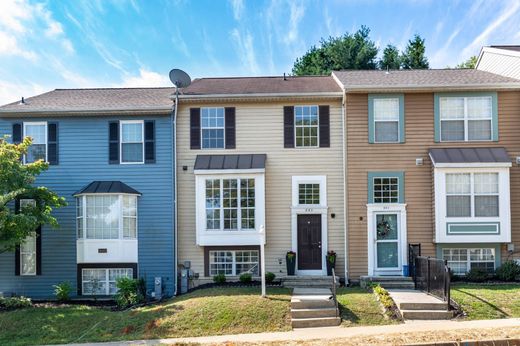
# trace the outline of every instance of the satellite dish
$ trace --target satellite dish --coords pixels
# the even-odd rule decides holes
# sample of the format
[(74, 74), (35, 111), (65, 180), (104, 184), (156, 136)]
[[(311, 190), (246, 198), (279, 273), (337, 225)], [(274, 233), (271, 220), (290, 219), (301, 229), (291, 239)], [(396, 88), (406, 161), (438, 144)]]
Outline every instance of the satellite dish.
[(185, 72), (183, 70), (177, 69), (172, 69), (169, 73), (169, 77), (174, 86), (178, 88), (184, 88), (190, 85), (191, 83), (191, 79), (189, 75)]

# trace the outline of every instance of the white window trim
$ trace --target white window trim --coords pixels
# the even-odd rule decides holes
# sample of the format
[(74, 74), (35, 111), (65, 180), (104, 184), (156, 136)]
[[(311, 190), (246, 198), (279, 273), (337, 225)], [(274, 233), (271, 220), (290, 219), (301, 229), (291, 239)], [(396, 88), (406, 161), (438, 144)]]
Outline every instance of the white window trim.
[[(435, 242), (440, 243), (507, 243), (511, 242), (511, 223), (510, 200), (510, 175), (508, 167), (487, 167), (453, 168), (439, 167), (435, 166), (434, 171), (435, 235)], [(499, 217), (446, 217), (447, 213), (446, 208), (446, 173), (499, 173)], [(500, 223), (500, 234), (465, 235), (463, 234), (447, 234), (447, 223), (463, 223), (467, 222), (477, 224), (480, 222), (484, 223), (495, 222)]]
[[(114, 270), (131, 270), (132, 272), (131, 276), (133, 279), (134, 274), (133, 272), (133, 268), (126, 267), (128, 268), (82, 268), (81, 277), (81, 291), (82, 295), (91, 296), (95, 296), (110, 295), (110, 291), (109, 284), (110, 283), (109, 276), (109, 271), (113, 269)], [(84, 290), (84, 286), (85, 280), (83, 280), (83, 271), (86, 270), (93, 270), (91, 269), (98, 270), (104, 270), (105, 272), (105, 281), (106, 285), (105, 290), (105, 294), (100, 294), (86, 293)]]
[[(373, 132), (374, 139), (374, 143), (382, 144), (389, 143), (387, 144), (394, 143), (400, 143), (401, 134), (400, 131), (400, 120), (401, 116), (400, 112), (401, 106), (399, 97), (392, 98), (374, 97), (373, 100), (374, 101), (378, 99), (383, 99), (387, 100), (389, 99), (398, 101), (398, 115), (397, 120), (377, 120), (375, 114), (375, 105), (374, 108), (373, 120), (374, 122), (374, 134)], [(395, 141), (378, 141), (376, 135), (376, 126), (375, 126), (377, 122), (397, 122), (397, 140)]]
[[(145, 143), (144, 136), (145, 138), (144, 127), (144, 120), (121, 120), (119, 124), (120, 128), (120, 138), (121, 138), (119, 146), (120, 154), (119, 152), (120, 160), (120, 164), (128, 165), (129, 164), (144, 164), (145, 162), (144, 158), (145, 156)], [(130, 162), (123, 162), (123, 144), (138, 144), (141, 143), (142, 145), (142, 161)], [(142, 137), (142, 141), (140, 142), (123, 142), (123, 125), (126, 124), (141, 124)]]
[[(218, 275), (216, 274), (212, 274), (211, 271), (211, 265), (216, 263), (211, 261), (213, 257), (212, 254), (214, 252), (231, 252), (232, 254), (233, 261), (232, 262), (232, 274), (229, 275), (223, 274), (227, 277), (239, 276), (241, 274), (237, 273), (236, 267), (237, 265), (236, 256), (236, 252), (240, 251), (247, 252), (245, 251), (253, 252), (257, 252), (258, 256), (258, 262), (256, 263), (258, 267), (258, 272), (259, 274), (261, 270), (260, 265), (260, 251), (258, 250), (228, 250), (225, 249), (221, 250), (210, 250), (208, 254), (209, 258), (208, 271), (210, 276)], [(248, 263), (252, 264), (254, 262), (242, 262), (244, 263)], [(220, 263), (225, 263), (223, 262), (217, 262)]]
[[(319, 106), (317, 105), (295, 105), (293, 109), (293, 118), (294, 126), (293, 130), (294, 140), (294, 147), (300, 149), (311, 149), (320, 148), (320, 117)], [(317, 121), (318, 121), (316, 125), (297, 125), (296, 122), (296, 108), (299, 107), (316, 107), (317, 109)], [(315, 146), (304, 146), (306, 145), (298, 146), (297, 143), (296, 127), (305, 128), (311, 128), (316, 127), (317, 129), (317, 145)]]
[[(20, 276), (36, 276), (37, 274), (37, 259), (36, 261), (37, 253), (36, 236), (35, 234), (27, 237), (26, 239), (29, 238), (34, 238), (34, 251), (28, 252), (24, 252), (22, 249), (22, 245), (20, 245)], [(23, 272), (23, 258), (22, 254), (34, 254), (35, 264), (34, 268), (34, 272), (30, 272), (26, 273)], [(24, 208), (23, 207), (22, 204), (31, 204), (34, 206), (36, 205), (36, 201), (33, 199), (20, 199), (19, 204), (20, 202), (20, 209)]]
[[(77, 240), (90, 241), (103, 241), (126, 240), (131, 240), (133, 241), (138, 239), (138, 220), (139, 210), (138, 203), (136, 203), (136, 238), (124, 238), (123, 233), (123, 196), (134, 196), (137, 198), (139, 196), (134, 194), (114, 193), (107, 193), (101, 194), (95, 193), (97, 194), (86, 194), (76, 195), (76, 197), (82, 199), (82, 215), (81, 217), (77, 215), (77, 207), (76, 210), (76, 219), (81, 218), (82, 226), (82, 236), (80, 239), (78, 229), (76, 223), (76, 232)], [(118, 238), (108, 238), (104, 239), (92, 238), (87, 238), (86, 217), (87, 208), (86, 197), (89, 196), (99, 197), (106, 196), (114, 196), (114, 195), (118, 196), (118, 207), (119, 211), (118, 220)]]
[[(485, 118), (471, 119), (468, 118), (468, 109), (467, 102), (468, 98), (472, 98), (476, 96), (443, 96), (439, 98), (439, 117), (440, 121), (439, 128), (439, 141), (442, 142), (488, 142), (493, 141), (493, 98), (490, 96), (477, 96), (479, 97), (491, 98), (491, 113), (489, 118)], [(464, 98), (464, 118), (456, 119), (443, 119), (441, 109), (441, 100), (449, 98)], [(442, 140), (442, 121), (464, 121), (464, 140)], [(468, 138), (468, 125), (469, 121), (477, 121), (479, 120), (489, 120), (491, 125), (490, 126), (490, 139), (477, 140)]]
[[(35, 126), (40, 126), (44, 125), (45, 127), (44, 136), (45, 134), (45, 162), (48, 162), (48, 123), (46, 122), (23, 122), (23, 136), (21, 137), (25, 138), (26, 136), (26, 127), (30, 125)], [(23, 163), (27, 165), (26, 159), (26, 155), (23, 155)]]
[[(196, 202), (196, 243), (200, 246), (223, 246), (246, 245), (259, 245), (262, 238), (259, 232), (261, 227), (264, 226), (267, 233), (267, 227), (265, 223), (265, 178), (264, 173), (248, 173), (232, 173), (225, 170), (219, 171), (219, 175), (215, 171), (207, 172), (201, 170), (195, 172), (196, 182), (195, 186)], [(206, 224), (205, 191), (205, 183), (206, 179), (255, 179), (255, 229), (233, 230), (206, 230)], [(246, 172), (252, 170), (242, 170)]]
[[(200, 118), (200, 146), (201, 150), (221, 150), (226, 148), (226, 137), (225, 130), (226, 120), (225, 107), (201, 107)], [(224, 118), (223, 116), (224, 123), (222, 127), (203, 127), (202, 124), (202, 110), (204, 109), (223, 109)], [(223, 142), (223, 147), (221, 148), (205, 148), (203, 145), (203, 130), (211, 130), (209, 129), (218, 130), (222, 130), (224, 131)]]
[[(471, 263), (485, 263), (492, 262), (493, 264), (493, 269), (496, 270), (496, 257), (495, 248), (488, 248), (486, 247), (478, 248), (472, 247), (474, 248), (443, 248), (442, 251), (442, 257), (444, 260), (444, 250), (465, 250), (466, 252), (466, 273), (470, 271), (471, 267)], [(471, 250), (484, 250), (484, 249), (492, 251), (494, 259), (492, 260), (482, 260), (472, 261), (470, 256)], [(448, 265), (449, 267), (449, 262), (465, 262), (463, 261), (454, 261), (446, 260), (448, 261)], [(455, 274), (464, 276), (466, 274)]]

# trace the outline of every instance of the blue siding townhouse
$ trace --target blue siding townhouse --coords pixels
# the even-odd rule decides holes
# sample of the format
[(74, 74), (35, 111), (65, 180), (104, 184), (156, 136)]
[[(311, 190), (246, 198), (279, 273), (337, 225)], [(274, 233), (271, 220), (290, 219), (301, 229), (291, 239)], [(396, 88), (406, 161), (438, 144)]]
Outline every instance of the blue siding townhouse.
[[(61, 228), (56, 230), (43, 226), (35, 238), (29, 239), (16, 252), (0, 254), (0, 291), (5, 295), (17, 294), (38, 298), (50, 298), (53, 294), (53, 285), (66, 281), (72, 284), (78, 296), (96, 295), (109, 295), (115, 293), (115, 280), (121, 276), (145, 278), (148, 290), (153, 291), (155, 277), (161, 277), (163, 294), (172, 296), (175, 291), (174, 225), (172, 137), (172, 102), (170, 98), (174, 88), (139, 88), (133, 89), (96, 89), (56, 90), (24, 100), (0, 107), (0, 136), (9, 135), (13, 142), (20, 142), (25, 135), (33, 137), (33, 145), (24, 160), (29, 162), (42, 158), (51, 165), (38, 179), (37, 184), (46, 186), (67, 199), (68, 206), (54, 211)], [(19, 204), (32, 202), (22, 199)]]

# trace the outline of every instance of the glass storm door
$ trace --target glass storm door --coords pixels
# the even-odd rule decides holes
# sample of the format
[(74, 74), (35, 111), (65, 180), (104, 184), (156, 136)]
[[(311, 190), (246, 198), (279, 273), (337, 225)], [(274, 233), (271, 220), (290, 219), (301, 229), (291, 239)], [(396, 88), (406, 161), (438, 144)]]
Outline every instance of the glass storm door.
[(376, 214), (376, 240), (375, 242), (376, 270), (382, 274), (386, 271), (395, 271), (400, 270), (399, 252), (399, 229), (398, 214), (390, 213), (386, 214)]

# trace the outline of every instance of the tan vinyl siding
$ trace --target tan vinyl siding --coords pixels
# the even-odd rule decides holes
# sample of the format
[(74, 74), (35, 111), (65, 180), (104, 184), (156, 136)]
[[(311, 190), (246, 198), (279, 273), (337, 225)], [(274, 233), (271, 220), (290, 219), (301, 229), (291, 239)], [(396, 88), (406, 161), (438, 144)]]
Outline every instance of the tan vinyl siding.
[[(368, 94), (347, 94), (346, 118), (347, 122), (348, 193), (349, 255), (349, 276), (355, 278), (367, 274), (367, 172), (372, 171), (405, 171), (405, 202), (407, 206), (408, 243), (422, 243), (422, 255), (435, 256), (434, 235), (432, 187), (432, 168), (428, 153), (429, 147), (483, 147), (504, 146), (512, 158), (520, 155), (520, 92), (514, 91), (498, 92), (499, 142), (482, 142), (434, 143), (434, 93), (405, 93), (405, 120), (406, 142), (402, 144), (368, 144)], [(511, 190), (512, 237), (517, 250), (520, 251), (520, 190), (520, 171), (515, 163), (510, 170)], [(423, 166), (416, 166), (415, 158), (423, 158), (424, 162)], [(502, 257), (506, 255), (503, 249)], [(516, 258), (520, 257), (517, 252)]]
[[(338, 254), (337, 273), (344, 273), (344, 226), (343, 187), (341, 102), (337, 101), (324, 100), (301, 103), (292, 101), (284, 102), (199, 104), (180, 104), (177, 125), (177, 137), (178, 169), (177, 173), (179, 198), (178, 221), (179, 263), (188, 260), (192, 262), (192, 269), (202, 277), (204, 273), (203, 268), (203, 248), (196, 245), (195, 177), (192, 171), (197, 154), (267, 154), (265, 180), (266, 206), (266, 270), (274, 273), (278, 276), (285, 275), (285, 254), (291, 247), (291, 226), (292, 176), (303, 175), (323, 175), (327, 176), (328, 224), (328, 238), (329, 250), (335, 250)], [(236, 149), (229, 150), (191, 150), (189, 139), (189, 108), (206, 106), (236, 107)], [(330, 148), (316, 148), (310, 149), (284, 148), (283, 123), (283, 106), (296, 105), (330, 105)], [(183, 166), (187, 166), (187, 171), (183, 171)], [(333, 212), (336, 216), (331, 218)]]

